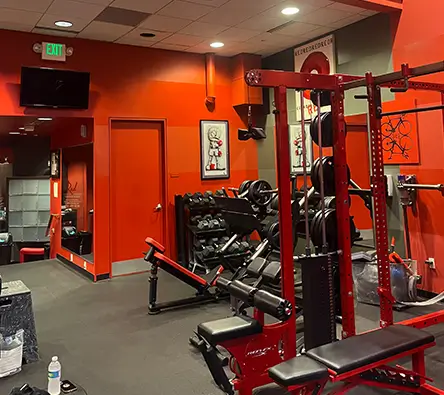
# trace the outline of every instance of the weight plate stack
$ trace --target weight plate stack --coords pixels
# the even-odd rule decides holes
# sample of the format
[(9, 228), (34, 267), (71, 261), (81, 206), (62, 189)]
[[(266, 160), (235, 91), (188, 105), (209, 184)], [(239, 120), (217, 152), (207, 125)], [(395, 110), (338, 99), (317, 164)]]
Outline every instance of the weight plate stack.
[[(335, 196), (335, 181), (334, 160), (333, 156), (327, 156), (323, 158), (322, 162), (322, 166), (324, 173), (324, 194), (327, 196)], [(320, 186), (321, 184), (320, 179), (320, 175), (321, 167), (320, 160), (318, 157), (314, 162), (311, 174), (311, 178), (312, 184), (316, 191), (320, 193)], [(347, 164), (348, 180), (350, 180), (350, 170)]]
[(273, 193), (260, 193), (266, 191), (271, 191), (272, 189), (271, 185), (267, 181), (263, 180), (257, 180), (252, 182), (249, 188), (248, 193), (248, 199), (253, 203), (258, 206), (263, 207), (268, 205), (271, 201), (273, 197)]
[[(325, 112), (320, 115), (321, 119), (322, 141), (322, 147), (333, 147), (334, 143), (333, 121), (333, 117), (331, 112)], [(310, 125), (310, 134), (312, 138), (313, 142), (319, 145), (318, 132), (318, 120), (319, 118), (317, 114), (313, 119)], [(347, 133), (347, 128), (345, 124), (345, 133)]]

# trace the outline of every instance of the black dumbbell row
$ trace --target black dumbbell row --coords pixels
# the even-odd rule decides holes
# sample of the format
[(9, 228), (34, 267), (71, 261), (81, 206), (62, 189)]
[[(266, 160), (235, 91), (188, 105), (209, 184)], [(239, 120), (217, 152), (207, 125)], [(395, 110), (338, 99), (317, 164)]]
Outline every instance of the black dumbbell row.
[(189, 193), (184, 194), (183, 199), (185, 204), (189, 206), (191, 208), (199, 208), (210, 207), (215, 206), (215, 202), (213, 197), (213, 193), (212, 191), (208, 191), (203, 194), (201, 192), (191, 193), (187, 192)]
[(213, 214), (207, 214), (203, 216), (198, 215), (191, 217), (190, 222), (192, 225), (196, 226), (198, 230), (225, 229), (226, 224), (221, 214), (211, 215)]
[[(229, 236), (225, 236), (221, 238), (201, 239), (196, 239), (194, 243), (195, 253), (197, 260), (201, 262), (208, 258), (212, 258), (216, 255), (216, 251), (224, 246), (229, 240)], [(246, 253), (251, 250), (251, 246), (249, 242), (244, 241), (233, 243), (227, 250), (227, 255), (230, 255)]]

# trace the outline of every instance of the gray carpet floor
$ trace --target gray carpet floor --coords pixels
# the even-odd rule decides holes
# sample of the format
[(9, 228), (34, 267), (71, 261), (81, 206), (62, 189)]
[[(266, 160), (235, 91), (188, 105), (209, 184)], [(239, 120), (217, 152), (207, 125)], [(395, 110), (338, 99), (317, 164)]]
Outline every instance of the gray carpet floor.
[[(227, 304), (208, 305), (166, 312), (156, 316), (147, 316), (147, 274), (122, 277), (94, 284), (56, 261), (42, 261), (0, 267), (4, 281), (21, 280), (32, 290), (41, 361), (33, 364), (24, 366), (22, 372), (9, 378), (0, 379), (0, 395), (7, 395), (12, 387), (26, 382), (45, 389), (47, 365), (54, 354), (61, 360), (63, 378), (72, 380), (84, 387), (89, 395), (129, 395), (133, 394), (166, 395), (218, 395), (223, 394), (214, 385), (201, 357), (190, 349), (188, 338), (199, 322), (226, 317), (229, 313)], [(434, 378), (437, 385), (444, 389), (444, 326), (440, 325), (430, 329), (436, 335), (438, 345), (427, 353), (429, 375)], [(191, 289), (165, 274), (160, 278), (159, 300), (192, 295)], [(357, 323), (359, 330), (374, 328), (378, 319), (378, 309), (371, 306), (359, 305)], [(406, 312), (396, 313), (397, 320), (404, 319), (422, 312), (411, 309)], [(257, 391), (262, 395), (273, 395), (283, 393), (273, 387)], [(359, 388), (350, 393), (362, 395), (379, 393), (370, 389)], [(428, 313), (438, 308), (422, 309)]]

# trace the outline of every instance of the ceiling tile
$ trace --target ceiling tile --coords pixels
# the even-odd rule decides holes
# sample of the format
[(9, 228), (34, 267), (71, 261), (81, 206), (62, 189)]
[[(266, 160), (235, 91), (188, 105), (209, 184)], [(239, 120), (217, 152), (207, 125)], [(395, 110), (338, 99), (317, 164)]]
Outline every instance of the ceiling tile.
[(320, 26), (316, 25), (307, 23), (297, 22), (295, 22), (288, 25), (283, 28), (276, 31), (276, 33), (283, 35), (297, 36), (300, 35), (307, 33), (318, 28)]
[(128, 26), (120, 25), (96, 21), (94, 21), (86, 27), (83, 31), (78, 34), (78, 37), (82, 38), (86, 38), (107, 41), (114, 41), (121, 37), (130, 31), (132, 28)]
[(334, 3), (335, 0), (309, 0), (310, 5), (318, 7), (325, 7)]
[(226, 30), (230, 27), (222, 25), (212, 24), (201, 22), (194, 22), (189, 25), (180, 31), (181, 34), (196, 35), (194, 36), (209, 37), (207, 38), (213, 37)]
[(115, 41), (113, 43), (130, 45), (136, 46), (145, 47), (150, 47), (156, 43), (156, 42), (151, 41), (147, 41), (140, 39), (125, 36)]
[(54, 36), (69, 37), (75, 37), (77, 36), (77, 32), (70, 32), (53, 29), (49, 29), (36, 27), (31, 31), (34, 33), (48, 35)]
[(168, 17), (155, 14), (148, 17), (145, 21), (141, 23), (139, 27), (146, 28), (159, 31), (172, 32), (176, 32), (182, 29), (191, 23), (190, 21), (183, 19)]
[(365, 9), (358, 7), (340, 3), (334, 2), (336, 3), (334, 3), (327, 7), (328, 8), (344, 11), (354, 14), (356, 14), (365, 11)]
[(214, 7), (219, 7), (228, 2), (230, 0), (185, 0), (188, 2), (199, 4), (201, 4)]
[(189, 47), (190, 46), (184, 45), (179, 45), (169, 44), (162, 42), (160, 42), (153, 45), (152, 48), (164, 49), (168, 50), (181, 51), (186, 51)]
[(236, 0), (231, 0), (224, 4), (221, 8), (223, 7), (227, 9), (238, 10), (242, 9), (246, 10), (250, 10), (251, 15), (258, 14), (282, 2), (282, 0), (240, 0), (242, 1)]
[(336, 28), (340, 28), (354, 23), (360, 20), (367, 18), (367, 16), (359, 14), (358, 14), (342, 19), (337, 22), (331, 24), (332, 27)]
[(192, 20), (196, 20), (209, 13), (214, 10), (214, 7), (207, 6), (200, 4), (191, 3), (184, 1), (179, 0), (175, 0), (163, 8), (159, 11), (159, 15), (163, 15), (168, 16), (180, 18)]
[(15, 23), (3, 21), (1, 22), (0, 23), (0, 29), (12, 30), (17, 31), (22, 31), (31, 32), (33, 29), (33, 25), (32, 24), (28, 25), (17, 23)]
[(172, 0), (115, 0), (110, 4), (114, 7), (122, 8), (127, 9), (149, 13), (155, 13), (170, 2)]
[(29, 11), (44, 13), (52, 2), (52, 0), (0, 0), (0, 7)]
[(7, 23), (26, 25), (35, 25), (43, 14), (29, 11), (17, 10), (5, 8), (0, 8), (0, 23), (6, 22)]
[(60, 28), (55, 26), (55, 22), (61, 19), (62, 17), (49, 14), (44, 14), (42, 18), (38, 22), (37, 27), (49, 28), (53, 30), (66, 31), (80, 32), (82, 30), (91, 22), (92, 18), (88, 19), (70, 17), (66, 18), (74, 25), (68, 28)]
[[(300, 20), (304, 22), (324, 26), (328, 26), (344, 18), (351, 16), (352, 14), (347, 12), (333, 9), (329, 8), (321, 8), (313, 12), (308, 14), (300, 18)], [(299, 18), (294, 18), (298, 20)]]
[(286, 45), (291, 46), (294, 42), (294, 37), (286, 35), (275, 33), (271, 33), (265, 32), (247, 41), (247, 43), (258, 43), (262, 46), (272, 46), (274, 47), (282, 45)]
[(244, 21), (239, 25), (239, 27), (251, 30), (254, 30), (264, 32), (274, 28), (282, 24), (283, 22), (281, 18), (276, 18), (263, 15), (259, 14), (260, 15), (255, 16)]
[(306, 40), (304, 41), (307, 41), (311, 39), (315, 39), (332, 32), (333, 30), (332, 28), (328, 27), (320, 27), (316, 29), (309, 32), (305, 34), (303, 34), (300, 36)]
[(246, 41), (259, 34), (259, 32), (258, 31), (250, 30), (234, 27), (232, 27), (225, 31), (224, 31), (218, 35), (218, 38), (222, 40), (228, 40), (241, 42)]
[(199, 37), (190, 35), (178, 34), (174, 34), (161, 41), (167, 44), (182, 45), (191, 46), (196, 45), (204, 41), (204, 38)]
[(253, 11), (249, 9), (242, 9), (234, 11), (231, 9), (227, 9), (222, 6), (222, 7), (211, 12), (200, 19), (199, 18), (199, 22), (214, 23), (230, 26), (238, 25), (240, 23), (248, 19), (257, 14)]
[(76, 1), (83, 2), (93, 4), (103, 5), (105, 6), (109, 6), (113, 0), (78, 0)]
[(361, 12), (360, 13), (360, 14), (368, 16), (371, 16), (377, 14), (379, 13), (377, 11), (369, 10), (365, 10)]
[(81, 2), (70, 0), (55, 0), (51, 5), (47, 11), (48, 14), (59, 16), (66, 18), (73, 18), (94, 19), (106, 6)]
[(138, 11), (119, 8), (110, 6), (105, 8), (95, 19), (97, 21), (109, 23), (129, 26), (134, 27), (138, 26), (141, 22), (147, 19), (150, 14)]

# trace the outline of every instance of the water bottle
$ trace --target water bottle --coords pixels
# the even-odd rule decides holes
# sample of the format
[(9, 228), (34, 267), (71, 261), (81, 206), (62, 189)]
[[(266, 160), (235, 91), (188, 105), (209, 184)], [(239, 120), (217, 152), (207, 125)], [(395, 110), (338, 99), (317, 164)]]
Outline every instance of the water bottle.
[(60, 393), (61, 371), (61, 365), (59, 361), (57, 356), (53, 356), (51, 362), (48, 367), (48, 391), (50, 395), (59, 395)]

